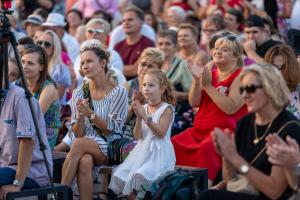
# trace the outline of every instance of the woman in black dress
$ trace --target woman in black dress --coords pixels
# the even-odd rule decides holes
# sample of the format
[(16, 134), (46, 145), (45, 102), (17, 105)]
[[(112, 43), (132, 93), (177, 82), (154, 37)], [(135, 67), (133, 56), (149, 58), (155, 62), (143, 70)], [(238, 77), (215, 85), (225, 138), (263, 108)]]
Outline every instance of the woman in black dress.
[[(239, 121), (234, 138), (229, 130), (223, 130), (216, 128), (212, 133), (215, 146), (217, 150), (223, 158), (223, 175), (224, 181), (227, 185), (227, 190), (209, 190), (201, 194), (201, 199), (228, 199), (233, 200), (241, 199), (245, 200), (250, 199), (287, 199), (291, 191), (288, 187), (287, 181), (284, 175), (284, 170), (281, 166), (273, 165), (268, 162), (268, 157), (265, 151), (266, 142), (265, 139), (270, 133), (279, 134), (280, 137), (284, 138), (288, 135), (300, 143), (300, 127), (294, 116), (284, 109), (289, 103), (289, 91), (280, 72), (273, 67), (266, 64), (254, 64), (244, 69), (241, 75), (241, 81), (240, 92), (248, 108), (249, 114)], [(229, 186), (228, 181), (232, 181), (238, 174), (244, 175), (251, 185), (257, 190), (257, 194), (248, 194), (241, 192), (232, 192), (228, 191)], [(293, 123), (285, 124), (290, 121)]]

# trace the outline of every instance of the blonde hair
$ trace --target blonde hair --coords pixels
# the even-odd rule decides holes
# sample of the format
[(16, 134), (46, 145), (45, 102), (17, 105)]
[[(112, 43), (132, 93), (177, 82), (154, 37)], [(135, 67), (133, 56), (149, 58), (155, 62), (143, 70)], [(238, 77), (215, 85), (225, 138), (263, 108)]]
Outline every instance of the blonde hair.
[(49, 74), (51, 74), (55, 69), (55, 67), (62, 63), (61, 55), (62, 49), (61, 41), (58, 36), (54, 31), (50, 30), (45, 30), (42, 35), (47, 34), (51, 36), (52, 40), (53, 47), (53, 51), (51, 56), (48, 61), (49, 63), (49, 70), (50, 70)]
[(279, 44), (281, 45), (276, 45), (269, 49), (265, 55), (264, 60), (268, 63), (272, 64), (273, 60), (275, 56), (282, 56), (284, 60), (284, 64), (280, 70), (282, 73), (285, 80), (290, 91), (294, 91), (297, 87), (297, 86), (300, 81), (300, 66), (297, 60), (296, 54), (294, 52), (291, 47), (285, 44)]
[(231, 35), (227, 35), (229, 36), (224, 36), (217, 39), (214, 46), (221, 45), (219, 44), (223, 44), (231, 51), (232, 51), (234, 56), (237, 60), (236, 62), (238, 67), (242, 67), (244, 63), (243, 62), (242, 53), (243, 55), (243, 49), (239, 42), (237, 41), (235, 36)]
[(89, 20), (87, 24), (86, 25), (86, 29), (91, 26), (97, 24), (101, 25), (106, 34), (109, 34), (110, 30), (110, 24), (106, 21), (100, 18), (94, 18), (90, 20)]
[(158, 66), (160, 70), (165, 60), (165, 58), (164, 53), (157, 48), (151, 47), (144, 49), (141, 55), (140, 54), (139, 62), (143, 59), (145, 59), (150, 60), (154, 62), (155, 62)]
[(175, 105), (176, 101), (174, 96), (172, 84), (171, 83), (166, 76), (166, 74), (160, 70), (158, 69), (149, 69), (145, 74), (144, 78), (148, 73), (148, 75), (152, 75), (158, 79), (160, 87), (162, 88), (165, 87), (165, 90), (161, 97), (162, 101), (166, 102), (172, 105)]
[(257, 77), (269, 98), (275, 108), (279, 108), (280, 109), (284, 108), (289, 105), (290, 101), (289, 94), (289, 90), (283, 77), (281, 72), (278, 69), (271, 65), (266, 63), (258, 63), (250, 65), (244, 68), (240, 76), (241, 80), (249, 73), (253, 73), (257, 75)]

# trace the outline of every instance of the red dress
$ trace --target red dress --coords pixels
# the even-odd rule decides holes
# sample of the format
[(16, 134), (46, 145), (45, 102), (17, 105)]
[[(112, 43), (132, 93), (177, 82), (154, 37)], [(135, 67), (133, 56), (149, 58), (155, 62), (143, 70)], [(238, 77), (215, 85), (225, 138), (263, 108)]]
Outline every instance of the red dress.
[[(216, 126), (222, 129), (228, 128), (234, 131), (237, 121), (247, 114), (247, 110), (245, 105), (235, 113), (231, 115), (228, 115), (217, 106), (203, 89), (202, 91), (202, 97), (200, 105), (194, 121), (194, 127), (188, 129), (172, 138), (172, 142), (174, 146), (176, 157), (176, 164), (180, 165), (204, 168), (208, 168), (208, 176), (210, 180), (214, 180), (217, 174), (220, 170), (222, 166), (221, 158), (215, 150), (210, 133)], [(218, 75), (217, 68), (215, 65), (212, 69), (212, 84), (217, 90), (225, 95), (228, 95), (230, 86), (234, 80), (240, 73), (241, 69), (239, 69), (234, 72), (226, 79), (218, 83)]]

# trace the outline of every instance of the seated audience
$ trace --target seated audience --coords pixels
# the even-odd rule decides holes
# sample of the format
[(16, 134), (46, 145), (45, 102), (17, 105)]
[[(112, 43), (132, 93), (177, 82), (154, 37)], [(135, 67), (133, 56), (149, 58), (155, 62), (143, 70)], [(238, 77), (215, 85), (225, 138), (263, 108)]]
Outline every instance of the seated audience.
[(13, 83), (15, 83), (15, 81), (17, 81), (20, 77), (20, 72), (18, 67), (17, 62), (15, 58), (9, 58), (8, 61), (8, 73), (9, 81)]
[[(0, 128), (1, 132), (0, 137), (0, 195), (1, 199), (5, 199), (8, 192), (16, 192), (23, 190), (37, 188), (50, 184), (43, 156), (40, 147), (38, 138), (27, 99), (26, 99), (24, 90), (10, 83), (8, 90), (0, 90), (1, 94), (0, 105)], [(41, 140), (45, 145), (45, 153), (51, 176), (53, 165), (51, 151), (47, 140), (45, 123), (43, 114), (37, 101), (31, 99), (36, 118)], [(2, 84), (2, 78), (0, 78), (1, 82)]]
[(174, 94), (176, 99), (175, 110), (175, 117), (174, 122), (172, 126), (172, 136), (192, 126), (193, 121), (194, 119), (194, 115), (193, 111), (188, 102), (188, 92), (191, 86), (192, 78), (191, 74), (187, 68), (187, 62), (176, 55), (177, 39), (177, 32), (170, 30), (163, 30), (158, 32), (157, 37), (157, 47), (165, 54), (165, 59), (163, 64), (161, 70), (166, 73), (167, 78), (169, 79), (173, 86), (174, 90)]
[(276, 45), (281, 44), (281, 42), (272, 40), (267, 34), (265, 30), (265, 27), (264, 22), (262, 18), (256, 15), (252, 15), (250, 16), (249, 16), (245, 23), (244, 32), (245, 32), (245, 36), (246, 42), (242, 45), (244, 46), (244, 50), (247, 56), (252, 59), (256, 62), (263, 62), (263, 59), (267, 51), (272, 47)]
[(300, 82), (300, 65), (297, 60), (296, 54), (293, 51), (291, 47), (285, 44), (279, 44), (281, 45), (276, 45), (268, 50), (265, 56), (264, 60), (268, 63), (269, 63), (278, 68), (281, 72), (286, 82), (290, 92), (290, 104), (287, 108), (290, 112), (294, 114), (299, 120), (300, 118), (300, 99), (299, 101), (300, 95), (298, 85)]
[(206, 67), (190, 64), (188, 66), (193, 76), (192, 84), (189, 93), (189, 101), (191, 106), (199, 108), (194, 121), (194, 127), (188, 129), (172, 138), (172, 142), (174, 146), (176, 155), (176, 164), (181, 165), (204, 168), (208, 168), (209, 185), (211, 185), (222, 166), (222, 162), (221, 158), (215, 150), (213, 144), (210, 132), (216, 127), (232, 129), (233, 131), (236, 127), (236, 122), (247, 113), (247, 111), (242, 98), (238, 91), (240, 83), (239, 75), (243, 64), (242, 57), (242, 48), (234, 36), (225, 36), (218, 39), (215, 44), (212, 55), (213, 59), (213, 67)]
[(38, 100), (45, 119), (46, 125), (46, 133), (47, 137), (51, 150), (53, 149), (56, 144), (57, 139), (58, 135), (58, 130), (60, 126), (60, 108), (58, 92), (56, 85), (49, 75), (48, 72), (48, 64), (46, 51), (42, 47), (38, 46), (30, 46), (32, 47), (26, 48), (22, 51), (22, 55), (21, 59), (24, 71), (24, 75), (26, 79), (28, 84), (28, 88), (34, 97), (34, 98)]
[(155, 46), (154, 42), (149, 39), (141, 34), (141, 28), (144, 21), (144, 15), (143, 11), (136, 7), (132, 6), (127, 8), (123, 14), (122, 21), (122, 27), (126, 35), (126, 38), (115, 45), (114, 48), (120, 55), (123, 61), (124, 65), (123, 73), (129, 81), (131, 79), (137, 76), (137, 61), (140, 55), (145, 48), (149, 47), (153, 47)]
[(173, 106), (175, 102), (173, 97), (171, 85), (164, 73), (158, 69), (152, 69), (145, 72), (143, 79), (142, 92), (147, 102), (144, 106), (135, 92), (133, 99), (133, 109), (137, 117), (136, 123), (134, 129), (134, 138), (139, 141), (137, 144), (123, 163), (116, 167), (113, 173), (109, 187), (116, 194), (130, 195), (129, 199), (135, 199), (137, 192), (142, 190), (142, 186), (147, 188), (151, 183), (161, 175), (170, 170), (174, 169), (175, 165), (175, 155), (173, 146), (170, 140), (171, 130), (172, 123), (174, 119), (174, 108)]
[(61, 105), (66, 105), (66, 95), (67, 89), (71, 84), (71, 75), (69, 70), (67, 66), (63, 64), (61, 56), (62, 49), (61, 42), (57, 35), (54, 31), (49, 30), (45, 30), (39, 37), (36, 43), (41, 46), (45, 49), (48, 57), (48, 72), (51, 77), (55, 83), (56, 83), (60, 100)]
[(72, 109), (72, 118), (71, 116), (72, 129), (76, 138), (73, 143), (64, 163), (62, 171), (62, 183), (69, 186), (73, 183), (72, 189), (76, 192), (78, 187), (81, 200), (88, 200), (92, 199), (93, 189), (93, 180), (99, 175), (99, 167), (95, 166), (107, 163), (107, 153), (108, 147), (107, 138), (112, 132), (121, 133), (127, 113), (128, 104), (127, 103), (127, 92), (125, 88), (118, 86), (107, 77), (108, 67), (109, 55), (99, 43), (98, 40), (90, 40), (85, 42), (81, 48), (81, 65), (83, 73), (89, 80), (73, 92), (71, 105)]
[(178, 40), (178, 45), (179, 49), (177, 53), (177, 56), (184, 60), (192, 62), (194, 64), (204, 65), (208, 62), (208, 57), (205, 51), (200, 49), (198, 45), (199, 32), (198, 31), (193, 25), (189, 24), (181, 24), (179, 28), (177, 36)]
[(128, 91), (128, 97), (129, 103), (128, 112), (125, 125), (124, 126), (123, 130), (124, 130), (123, 134), (127, 137), (131, 139), (133, 139), (133, 129), (135, 125), (136, 121), (136, 116), (133, 109), (133, 98), (135, 93), (137, 93), (135, 96), (139, 95), (142, 100), (144, 98), (141, 94), (140, 88), (142, 87), (142, 81), (147, 70), (156, 68), (157, 69), (161, 69), (162, 66), (164, 61), (164, 57), (163, 52), (156, 48), (149, 47), (144, 50), (141, 55), (138, 61), (138, 66), (137, 77), (127, 82), (129, 86)]
[(26, 20), (24, 20), (23, 24), (28, 36), (33, 39), (34, 36), (36, 31), (40, 28), (40, 26), (44, 21), (44, 20), (41, 16), (33, 14), (31, 15), (29, 15)]
[(273, 134), (274, 135), (268, 135), (266, 138), (267, 151), (266, 152), (269, 157), (268, 160), (271, 164), (283, 167), (284, 169), (284, 173), (289, 185), (294, 191), (297, 195), (299, 198), (299, 187), (300, 165), (300, 161), (299, 142), (288, 135), (285, 139), (277, 135)]
[[(287, 187), (288, 185), (285, 176), (284, 168), (275, 164), (269, 163), (266, 151), (266, 138), (273, 134), (283, 138), (290, 136), (300, 142), (300, 134), (299, 136), (300, 127), (294, 116), (284, 108), (289, 104), (289, 91), (281, 74), (276, 68), (267, 64), (254, 64), (245, 68), (241, 75), (240, 92), (248, 108), (249, 114), (239, 121), (234, 138), (228, 129), (222, 130), (219, 128), (215, 128), (212, 134), (213, 139), (216, 149), (223, 159), (223, 175), (225, 183), (227, 183), (227, 190), (209, 190), (203, 193), (199, 198), (204, 200), (209, 199), (225, 199), (238, 200), (243, 199), (248, 200), (277, 199), (287, 199), (291, 192)], [(241, 178), (241, 174), (248, 183), (248, 187), (253, 189), (236, 190), (239, 187), (233, 187), (235, 180)]]

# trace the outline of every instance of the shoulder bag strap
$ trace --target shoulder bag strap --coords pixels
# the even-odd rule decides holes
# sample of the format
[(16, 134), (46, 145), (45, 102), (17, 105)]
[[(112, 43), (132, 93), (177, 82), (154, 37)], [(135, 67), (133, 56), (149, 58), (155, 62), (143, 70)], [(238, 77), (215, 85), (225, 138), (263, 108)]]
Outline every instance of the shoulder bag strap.
[[(298, 125), (299, 126), (300, 126), (300, 122), (299, 122), (296, 120), (291, 120), (293, 121), (289, 121), (284, 124), (275, 134), (278, 134), (279, 135), (281, 131), (289, 125), (294, 123)], [(258, 158), (266, 149), (266, 144), (263, 149), (254, 157), (250, 163), (251, 166)]]
[[(82, 87), (83, 93), (83, 95), (85, 99), (88, 98), (89, 104), (90, 109), (94, 111), (94, 107), (92, 101), (89, 87), (89, 83), (87, 82), (85, 83), (84, 83)], [(107, 138), (102, 134), (101, 130), (94, 125), (89, 118), (90, 125), (91, 124), (94, 129), (104, 141), (107, 141)]]

